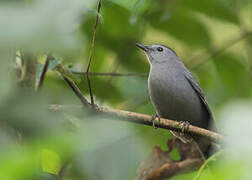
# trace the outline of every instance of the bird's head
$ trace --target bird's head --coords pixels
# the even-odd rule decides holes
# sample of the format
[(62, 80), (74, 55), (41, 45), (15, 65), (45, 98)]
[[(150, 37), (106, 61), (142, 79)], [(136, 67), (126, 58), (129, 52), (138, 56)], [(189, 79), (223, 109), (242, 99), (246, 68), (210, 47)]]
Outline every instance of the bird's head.
[(172, 61), (180, 61), (180, 60), (177, 55), (175, 51), (174, 51), (170, 48), (164, 45), (155, 44), (148, 46), (142, 45), (144, 44), (137, 43), (136, 45), (144, 51), (148, 59), (150, 64), (154, 64), (159, 63), (157, 64), (164, 63), (170, 63)]

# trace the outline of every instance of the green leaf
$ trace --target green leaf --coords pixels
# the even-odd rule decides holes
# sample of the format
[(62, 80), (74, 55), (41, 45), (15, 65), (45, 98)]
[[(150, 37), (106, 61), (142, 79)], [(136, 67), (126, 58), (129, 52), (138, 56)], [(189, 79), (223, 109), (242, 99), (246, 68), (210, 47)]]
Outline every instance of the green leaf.
[(10, 48), (22, 47), (22, 49), (34, 50), (49, 49), (57, 50), (66, 53), (77, 49), (80, 44), (80, 37), (78, 33), (72, 31), (72, 27), (77, 23), (76, 18), (80, 16), (84, 12), (83, 7), (86, 1), (75, 0), (71, 1), (63, 0), (57, 0), (53, 1), (46, 0), (42, 1), (37, 1), (32, 5), (26, 2), (24, 7), (19, 4), (12, 3), (8, 4), (1, 4), (0, 9), (0, 25), (1, 29), (0, 34), (0, 48), (12, 47)]
[(166, 32), (191, 46), (198, 47), (206, 46), (208, 47), (210, 43), (210, 39), (207, 31), (203, 24), (200, 23), (192, 13), (183, 8), (179, 8), (175, 11), (169, 11), (169, 10), (165, 8), (162, 10), (159, 9), (155, 12), (154, 12), (147, 17), (147, 20), (150, 21), (151, 25), (156, 28)]
[(222, 0), (206, 0), (202, 1), (198, 0), (185, 0), (183, 4), (183, 6), (184, 6), (190, 10), (192, 10), (200, 12), (212, 17), (235, 23), (238, 23), (238, 20), (237, 13), (234, 12), (234, 4), (231, 4), (231, 2), (226, 2)]
[(180, 155), (178, 149), (174, 148), (176, 149), (174, 149), (170, 152), (170, 156), (171, 156), (173, 160), (177, 161), (180, 160)]
[(138, 14), (142, 12), (148, 8), (149, 8), (150, 4), (151, 4), (151, 0), (107, 0), (112, 2), (127, 9), (133, 13), (134, 13)]
[(138, 1), (139, 0), (108, 0), (110, 1), (121, 6), (126, 8), (130, 10), (131, 9), (133, 8)]
[(57, 175), (59, 171), (61, 166), (61, 161), (59, 155), (55, 152), (51, 150), (47, 149), (43, 149), (41, 153), (41, 161), (42, 169), (43, 171), (49, 173)]
[(243, 81), (242, 81), (245, 77), (246, 73), (246, 69), (244, 65), (240, 62), (242, 61), (238, 61), (234, 55), (230, 54), (222, 54), (224, 55), (217, 56), (214, 61), (219, 77), (223, 84), (226, 89), (226, 91), (225, 93), (230, 95), (231, 96), (236, 93), (237, 93)]

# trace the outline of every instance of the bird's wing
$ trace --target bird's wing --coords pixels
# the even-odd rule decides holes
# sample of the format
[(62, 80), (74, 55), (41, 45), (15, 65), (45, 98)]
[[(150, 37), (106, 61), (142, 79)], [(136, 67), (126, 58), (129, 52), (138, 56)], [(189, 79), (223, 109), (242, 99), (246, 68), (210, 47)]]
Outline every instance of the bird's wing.
[(213, 119), (212, 113), (209, 106), (204, 94), (200, 87), (198, 82), (197, 81), (189, 71), (187, 71), (189, 70), (185, 71), (185, 77), (188, 81), (197, 94), (200, 98), (201, 101), (209, 115), (210, 119)]

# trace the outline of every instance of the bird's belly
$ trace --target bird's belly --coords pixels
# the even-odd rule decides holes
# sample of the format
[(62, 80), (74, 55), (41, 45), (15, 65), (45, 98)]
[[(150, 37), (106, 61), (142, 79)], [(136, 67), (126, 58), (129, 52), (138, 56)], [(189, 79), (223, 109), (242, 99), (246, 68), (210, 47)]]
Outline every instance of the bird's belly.
[(163, 83), (161, 79), (157, 79), (153, 82), (149, 81), (149, 91), (152, 102), (159, 116), (164, 118), (181, 121), (187, 121), (191, 124), (203, 127), (204, 117), (205, 117), (203, 108), (199, 98), (189, 83), (185, 80), (176, 78), (176, 81), (172, 79), (165, 79)]

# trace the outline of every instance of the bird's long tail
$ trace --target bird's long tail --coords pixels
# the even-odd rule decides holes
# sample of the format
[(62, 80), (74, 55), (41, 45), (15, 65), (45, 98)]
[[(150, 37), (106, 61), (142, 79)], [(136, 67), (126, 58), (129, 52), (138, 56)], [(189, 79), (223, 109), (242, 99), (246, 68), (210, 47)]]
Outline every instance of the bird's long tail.
[(210, 143), (212, 142), (203, 137), (195, 137), (193, 138), (194, 140), (197, 144), (199, 148), (204, 156), (205, 159), (209, 158), (213, 153), (214, 151), (214, 147), (212, 143)]

